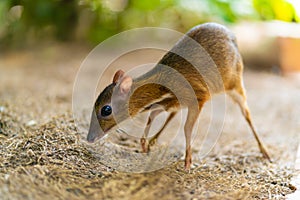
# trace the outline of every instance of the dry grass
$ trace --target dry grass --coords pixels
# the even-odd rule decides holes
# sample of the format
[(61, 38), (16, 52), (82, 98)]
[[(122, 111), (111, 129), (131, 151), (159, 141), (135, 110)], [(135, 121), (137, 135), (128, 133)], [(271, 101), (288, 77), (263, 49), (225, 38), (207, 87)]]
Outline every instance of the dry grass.
[(1, 147), (0, 164), (0, 195), (6, 199), (135, 199), (186, 199), (190, 198), (203, 199), (260, 199), (283, 198), (297, 189), (289, 183), (294, 171), (266, 162), (258, 153), (240, 154), (229, 152), (220, 156), (212, 155), (203, 160), (193, 169), (188, 173), (183, 170), (183, 162), (178, 162), (160, 170), (148, 173), (123, 173), (117, 172), (101, 164), (95, 155), (83, 141), (82, 143), (76, 131), (74, 123), (70, 114), (59, 116), (52, 119), (47, 123), (34, 127), (27, 127), (14, 120), (15, 113), (7, 109), (1, 112), (1, 138), (0, 143)]

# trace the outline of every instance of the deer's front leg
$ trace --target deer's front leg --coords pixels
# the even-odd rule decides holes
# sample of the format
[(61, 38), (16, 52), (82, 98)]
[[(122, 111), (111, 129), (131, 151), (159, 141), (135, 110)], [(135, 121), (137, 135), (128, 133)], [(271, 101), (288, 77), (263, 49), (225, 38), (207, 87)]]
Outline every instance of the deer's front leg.
[(148, 137), (149, 132), (151, 125), (151, 124), (154, 120), (156, 116), (160, 114), (160, 113), (164, 111), (162, 108), (157, 109), (153, 110), (152, 110), (148, 118), (147, 124), (142, 137), (140, 140), (141, 145), (142, 149), (143, 154), (144, 153), (147, 153), (149, 149), (149, 146), (146, 138)]
[(200, 106), (199, 104), (199, 109), (194, 107), (189, 107), (188, 110), (187, 118), (186, 122), (184, 126), (185, 137), (186, 141), (186, 147), (185, 164), (185, 170), (189, 170), (191, 166), (192, 160), (191, 141), (192, 132), (194, 127), (194, 125), (197, 120), (199, 114), (201, 110), (203, 104)]
[(149, 148), (154, 145), (156, 144), (158, 138), (164, 130), (165, 128), (172, 119), (173, 119), (177, 112), (171, 112), (163, 126), (159, 131), (160, 132), (158, 132), (150, 139), (149, 144)]

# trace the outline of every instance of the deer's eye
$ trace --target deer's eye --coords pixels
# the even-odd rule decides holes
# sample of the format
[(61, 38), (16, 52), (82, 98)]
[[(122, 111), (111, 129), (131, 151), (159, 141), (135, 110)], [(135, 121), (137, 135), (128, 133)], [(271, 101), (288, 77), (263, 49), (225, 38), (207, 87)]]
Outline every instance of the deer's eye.
[(112, 109), (110, 105), (106, 105), (102, 107), (101, 111), (101, 115), (104, 117), (108, 116), (112, 113)]

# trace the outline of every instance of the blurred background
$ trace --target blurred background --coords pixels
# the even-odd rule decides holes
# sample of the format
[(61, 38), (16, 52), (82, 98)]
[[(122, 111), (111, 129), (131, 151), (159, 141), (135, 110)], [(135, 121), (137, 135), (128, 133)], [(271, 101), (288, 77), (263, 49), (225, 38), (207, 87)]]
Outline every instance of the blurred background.
[(247, 66), (256, 69), (262, 69), (278, 73), (298, 70), (300, 64), (293, 54), (300, 51), (299, 43), (300, 29), (297, 24), (300, 20), (300, 1), (296, 0), (38, 0), (0, 0), (0, 52), (11, 50), (25, 49), (29, 47), (48, 45), (52, 42), (61, 43), (79, 43), (84, 46), (91, 48), (107, 38), (122, 31), (134, 28), (151, 26), (168, 28), (184, 32), (198, 24), (210, 21), (218, 22), (231, 27), (237, 35), (241, 50)]
[(24, 39), (54, 37), (59, 40), (69, 40), (74, 39), (85, 40), (93, 43), (97, 43), (119, 32), (133, 28), (149, 26), (156, 26), (169, 28), (184, 32), (197, 24), (209, 21), (216, 21), (226, 23), (235, 23), (247, 20), (253, 21), (264, 20), (280, 20), (288, 22), (299, 22), (299, 1), (295, 0), (142, 0), (41, 0), (37, 1), (33, 0), (1, 0), (0, 5), (0, 33), (2, 44), (14, 42), (24, 42)]

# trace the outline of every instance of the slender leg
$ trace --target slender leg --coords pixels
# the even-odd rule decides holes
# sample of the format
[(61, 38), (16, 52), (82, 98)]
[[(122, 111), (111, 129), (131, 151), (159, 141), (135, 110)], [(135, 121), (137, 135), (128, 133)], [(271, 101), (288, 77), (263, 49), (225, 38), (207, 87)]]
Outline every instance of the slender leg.
[(148, 136), (152, 121), (153, 121), (155, 117), (161, 113), (161, 112), (165, 110), (161, 109), (154, 109), (156, 110), (152, 110), (149, 116), (146, 127), (144, 131), (144, 133), (141, 139), (140, 140), (141, 145), (142, 149), (143, 152), (146, 153), (148, 152), (148, 145), (146, 139)]
[(156, 142), (158, 138), (161, 134), (169, 122), (173, 119), (176, 114), (176, 112), (171, 112), (162, 128), (150, 139), (149, 143), (149, 147), (150, 147), (156, 144)]
[(194, 125), (197, 120), (199, 114), (203, 104), (201, 104), (201, 106), (195, 108), (193, 107), (189, 107), (188, 110), (187, 118), (186, 122), (184, 126), (185, 137), (186, 141), (186, 147), (185, 164), (185, 170), (189, 170), (192, 162), (191, 142), (191, 138)]
[(228, 93), (235, 102), (239, 105), (244, 116), (247, 122), (250, 127), (255, 138), (258, 144), (260, 151), (263, 155), (263, 157), (267, 159), (271, 162), (270, 156), (268, 155), (267, 151), (259, 137), (259, 136), (254, 127), (252, 121), (250, 111), (247, 104), (245, 91), (242, 85), (243, 84), (239, 84), (233, 91), (231, 91)]

